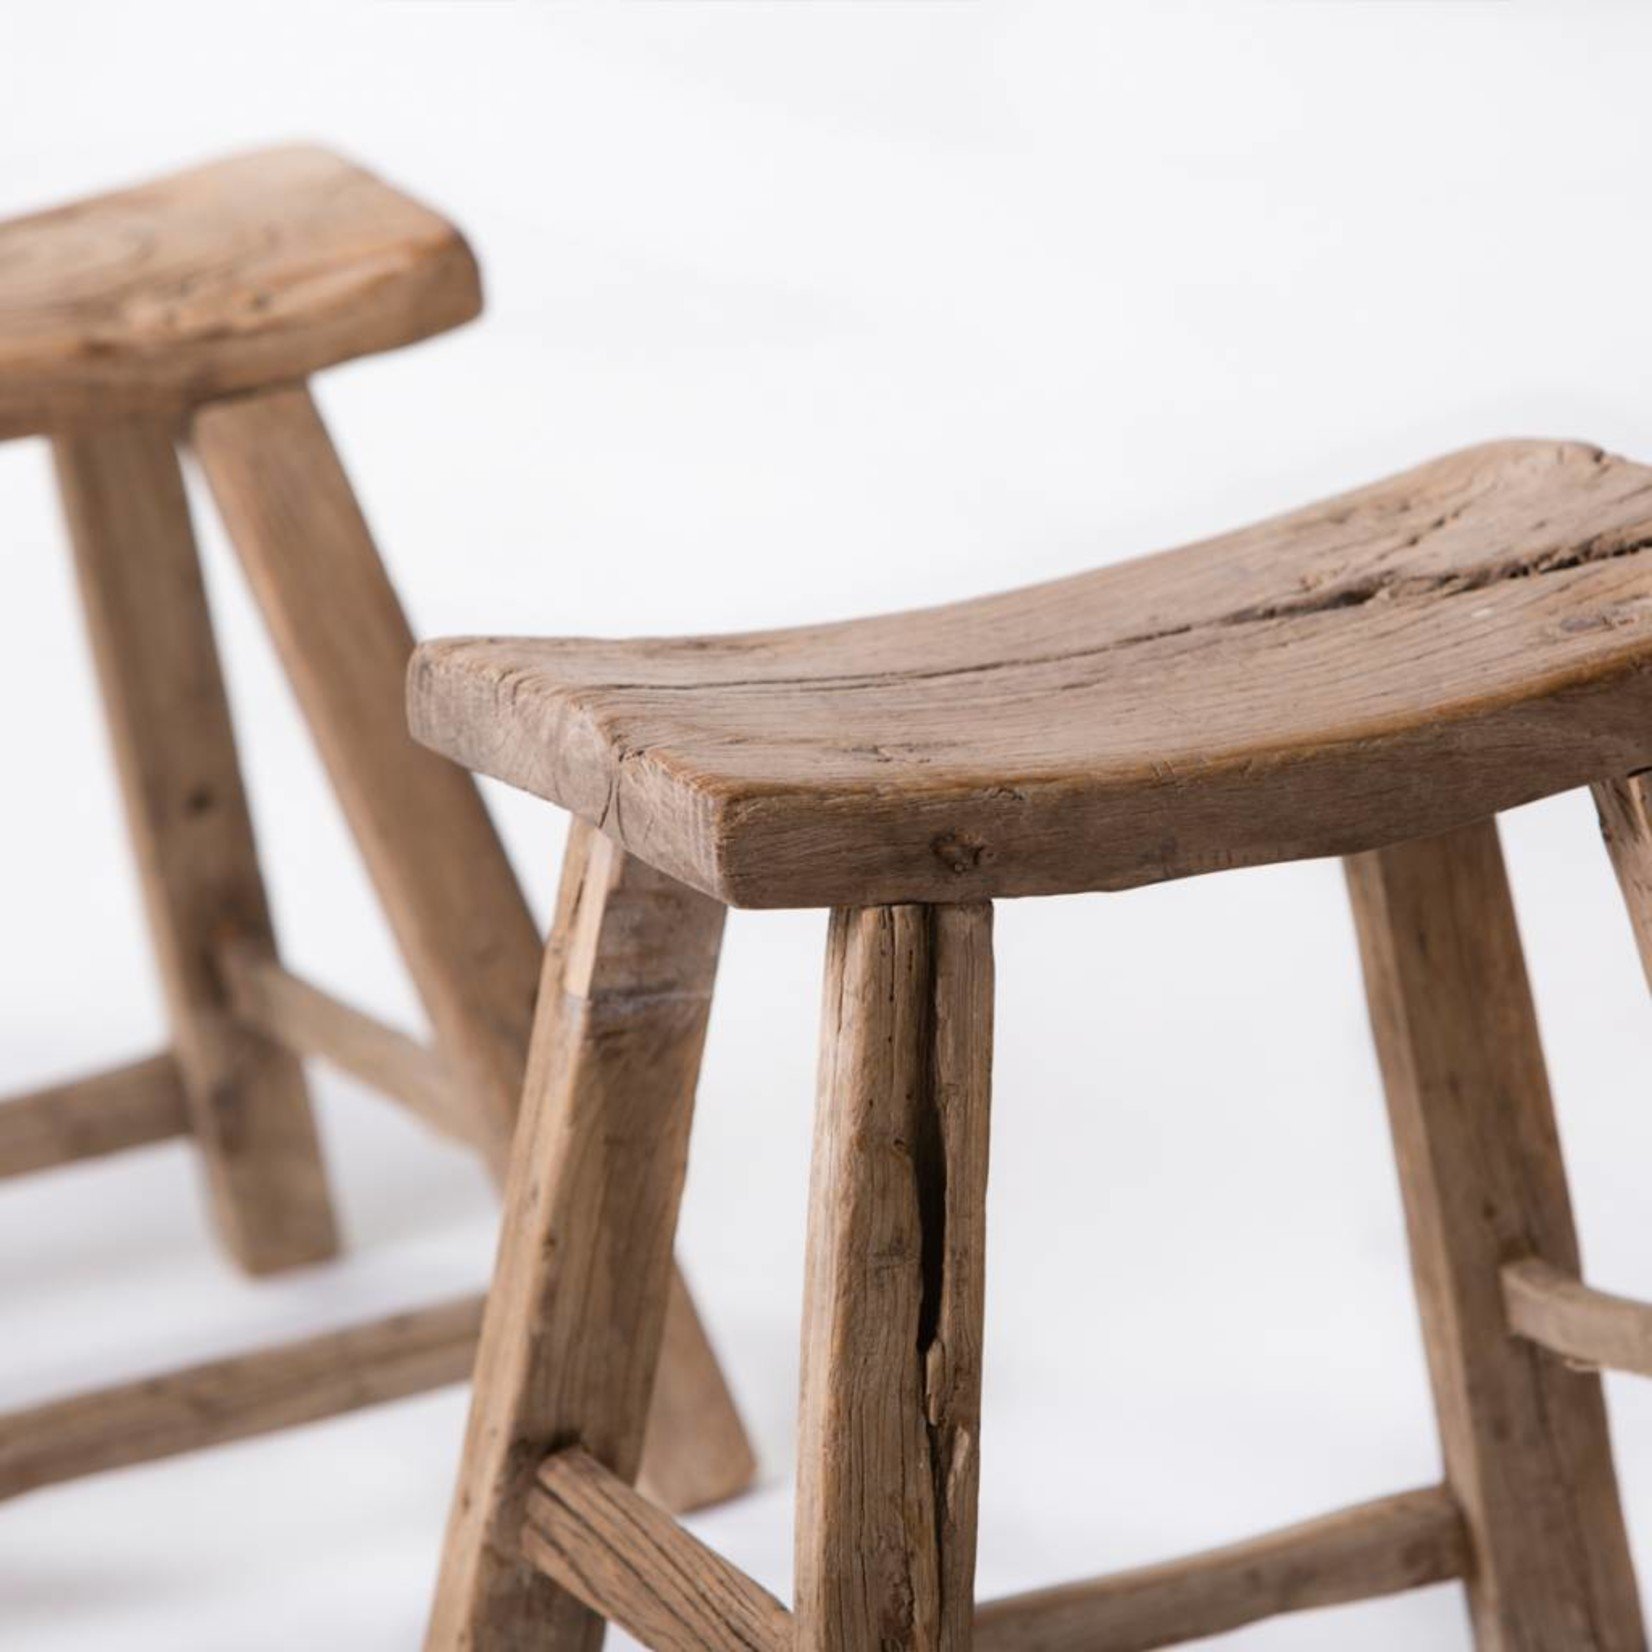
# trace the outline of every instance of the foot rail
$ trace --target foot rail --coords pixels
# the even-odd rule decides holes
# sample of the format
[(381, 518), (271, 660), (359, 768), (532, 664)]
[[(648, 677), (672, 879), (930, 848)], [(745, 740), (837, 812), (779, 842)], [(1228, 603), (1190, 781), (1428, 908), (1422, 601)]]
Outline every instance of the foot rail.
[[(1436, 1486), (1382, 1498), (1228, 1547), (1149, 1567), (999, 1600), (976, 1609), (974, 1652), (1148, 1652), (1293, 1611), (1349, 1603), (1461, 1578), (1467, 1566), (1466, 1536), (1456, 1500), (1446, 1487)], [(793, 1616), (770, 1593), (577, 1447), (546, 1457), (530, 1495), (519, 1547), (525, 1560), (655, 1652), (787, 1652), (793, 1643)]]
[(196, 1365), (161, 1376), (108, 1387), (0, 1416), (0, 1500), (53, 1484), (282, 1430), (470, 1380), (485, 1299), (472, 1296), (247, 1354)]

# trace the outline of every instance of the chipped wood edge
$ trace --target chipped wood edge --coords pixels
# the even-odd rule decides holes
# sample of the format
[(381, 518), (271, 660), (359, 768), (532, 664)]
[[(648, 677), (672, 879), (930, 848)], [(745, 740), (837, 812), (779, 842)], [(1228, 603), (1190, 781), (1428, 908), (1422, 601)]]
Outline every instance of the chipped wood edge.
[(829, 931), (819, 1093), (810, 1195), (796, 1537), (796, 1630), (799, 1652), (878, 1652), (887, 1644), (966, 1649), (971, 1634), (979, 1462), (980, 1318), (992, 1022), (991, 907), (908, 907), (836, 910)]

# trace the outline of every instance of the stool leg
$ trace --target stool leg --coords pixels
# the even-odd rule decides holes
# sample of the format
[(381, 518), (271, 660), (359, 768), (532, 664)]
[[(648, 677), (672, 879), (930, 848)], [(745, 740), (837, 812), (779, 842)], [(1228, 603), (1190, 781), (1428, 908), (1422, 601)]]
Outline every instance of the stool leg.
[(723, 907), (632, 860), (605, 838), (590, 834), (567, 870), (562, 938), (548, 949), (517, 1144), (509, 1174), (501, 1247), (483, 1327), (464, 1454), (427, 1646), (438, 1652), (587, 1652), (601, 1643), (602, 1621), (520, 1558), (519, 1536), (535, 1471), (549, 1452), (576, 1443), (627, 1481), (636, 1473), (670, 1290), (671, 1258), (695, 1089), (724, 917)]
[(57, 438), (55, 458), (93, 648), (194, 1135), (205, 1161), (216, 1224), (234, 1258), (250, 1272), (260, 1273), (328, 1258), (338, 1246), (302, 1070), (294, 1057), (231, 1019), (214, 958), (228, 939), (275, 949), (172, 429), (163, 423), (129, 423)]
[(503, 1176), (520, 1094), (540, 966), (541, 938), (476, 787), (465, 771), (412, 742), (405, 722), (405, 674), (414, 645), (410, 627), (308, 390), (298, 387), (205, 406), (194, 417), (192, 443), (448, 1063), (461, 1077), (470, 1105), (482, 1114), (484, 1151), (496, 1174)]
[[(522, 891), (471, 776), (411, 740), (406, 727), (405, 674), (414, 645), (411, 630), (321, 417), (306, 389), (298, 387), (207, 406), (194, 420), (195, 448), (447, 1059), (480, 1116), (485, 1157), (503, 1181), (522, 1087), (540, 967), (540, 938)], [(673, 1292), (661, 1401), (672, 1421), (655, 1428), (644, 1477), (650, 1492), (679, 1511), (730, 1497), (750, 1484), (756, 1466), (737, 1411), (685, 1286)]]
[(834, 912), (829, 936), (819, 1097), (810, 1202), (800, 1435), (795, 1607), (797, 1652), (960, 1652), (971, 1644), (977, 1506), (984, 1228), (993, 997), (990, 906), (872, 908)]
[(1652, 776), (1644, 773), (1597, 784), (1592, 788), (1603, 835), (1623, 897), (1648, 983), (1652, 986)]
[(1449, 1482), (1462, 1507), (1472, 1549), (1468, 1586), (1478, 1646), (1485, 1652), (1642, 1652), (1646, 1644), (1619, 1500), (1600, 1380), (1507, 1333), (1499, 1273), (1507, 1262), (1535, 1256), (1575, 1274), (1579, 1255), (1541, 1046), (1495, 823), (1487, 821), (1448, 835), (1351, 858), (1347, 864), (1375, 1034), (1396, 1144), (1417, 1289)]

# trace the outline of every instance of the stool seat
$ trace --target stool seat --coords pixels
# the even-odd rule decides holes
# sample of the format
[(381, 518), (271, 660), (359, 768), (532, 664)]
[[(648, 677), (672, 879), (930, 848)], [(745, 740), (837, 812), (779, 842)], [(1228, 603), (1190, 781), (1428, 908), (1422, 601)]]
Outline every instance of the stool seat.
[(1547, 794), (1652, 765), (1652, 471), (1581, 444), (1525, 441), (1483, 445), (1238, 533), (1040, 586), (929, 610), (826, 626), (719, 637), (625, 641), (457, 639), (424, 645), (410, 673), (410, 714), (419, 738), (463, 764), (568, 807), (644, 860), (733, 906), (827, 906), (956, 901), (1125, 887), (1228, 867), (1364, 850), (1442, 831)]
[(257, 152), (0, 225), (0, 438), (53, 429), (69, 423), (176, 407), (303, 377), (327, 365), (429, 336), (475, 317), (481, 305), (478, 269), (461, 235), (443, 219), (358, 168), (320, 148), (296, 147)]

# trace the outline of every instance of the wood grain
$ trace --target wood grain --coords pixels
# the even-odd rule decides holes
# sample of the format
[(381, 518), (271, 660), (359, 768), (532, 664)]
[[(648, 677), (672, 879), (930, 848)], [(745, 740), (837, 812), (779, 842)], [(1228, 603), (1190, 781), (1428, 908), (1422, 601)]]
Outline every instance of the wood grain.
[(476, 264), (459, 233), (444, 220), (360, 169), (319, 148), (292, 147), (245, 154), (163, 179), (0, 224), (0, 438), (190, 405), (222, 395), (304, 377), (324, 366), (428, 337), (475, 317), (482, 301)]
[(1648, 984), (1652, 987), (1652, 775), (1637, 774), (1594, 784), (1592, 789), (1603, 835), (1622, 894)]
[(0, 1415), (0, 1499), (62, 1482), (279, 1431), (467, 1380), (474, 1360), (482, 1313), (482, 1298), (471, 1297), (314, 1337)]
[(791, 1616), (780, 1602), (580, 1449), (554, 1454), (541, 1468), (528, 1499), (522, 1546), (526, 1558), (597, 1613), (620, 1626), (653, 1652), (790, 1652)]
[(626, 1481), (636, 1476), (670, 1291), (670, 1254), (686, 1163), (688, 1132), (724, 916), (723, 908), (624, 855), (605, 838), (581, 836), (570, 859), (536, 1021), (520, 1140), (510, 1168), (502, 1239), (477, 1366), (470, 1421), (427, 1645), (432, 1652), (593, 1652), (601, 1638), (601, 1620), (523, 1558), (519, 1541), (535, 1473), (547, 1454), (577, 1444)]
[(188, 1097), (192, 1129), (205, 1163), (218, 1230), (236, 1261), (254, 1274), (311, 1262), (334, 1255), (337, 1239), (303, 1077), (296, 1059), (231, 1016), (216, 962), (218, 949), (231, 939), (274, 956), (275, 945), (172, 430), (165, 424), (144, 421), (58, 438), (53, 451), (152, 935), (173, 1027), (173, 1049)]
[(1485, 821), (1455, 833), (1353, 858), (1348, 869), (1375, 1034), (1399, 1160), (1416, 1284), (1450, 1487), (1463, 1510), (1471, 1548), (1468, 1588), (1480, 1652), (1640, 1652), (1646, 1643), (1619, 1500), (1600, 1383), (1508, 1333), (1501, 1272), (1508, 1262), (1535, 1258), (1576, 1276), (1581, 1269), (1543, 1056), (1495, 825)]
[(977, 1613), (974, 1652), (1144, 1652), (1218, 1634), (1285, 1613), (1333, 1606), (1417, 1588), (1463, 1576), (1467, 1555), (1461, 1517), (1451, 1492), (1440, 1486), (1385, 1498), (1197, 1556), (991, 1602)]
[(874, 908), (833, 913), (829, 938), (819, 1098), (810, 1200), (799, 1459), (796, 1610), (798, 1652), (945, 1652), (970, 1646), (979, 1462), (980, 1349), (992, 1014), (991, 908), (978, 906)]
[[(431, 1051), (294, 976), (266, 957), (238, 953), (225, 960), (236, 1015), (291, 1050), (325, 1059), (405, 1106), (439, 1133), (481, 1148), (479, 1119)], [(722, 1372), (680, 1270), (674, 1268), (657, 1379), (647, 1429), (641, 1482), (649, 1496), (667, 1510), (686, 1511), (723, 1501), (749, 1486), (756, 1473), (756, 1459)], [(0, 1108), (0, 1174), (5, 1174), (7, 1112)]]
[(1505, 1305), (1511, 1330), (1575, 1366), (1630, 1372), (1652, 1377), (1652, 1304), (1593, 1289), (1575, 1276), (1534, 1258), (1506, 1265), (1502, 1275)]
[(980, 899), (1125, 887), (1239, 865), (1361, 850), (1450, 828), (1530, 799), (1652, 764), (1652, 471), (1575, 444), (1516, 442), (1471, 449), (1328, 502), (1196, 546), (969, 603), (830, 626), (722, 637), (629, 641), (455, 639), (426, 645), (414, 663), (410, 704), (416, 735), (470, 767), (562, 804), (671, 874), (736, 906), (821, 906)]
[(168, 1053), (0, 1102), (0, 1178), (44, 1170), (189, 1134), (189, 1122), (183, 1082), (175, 1059)]

